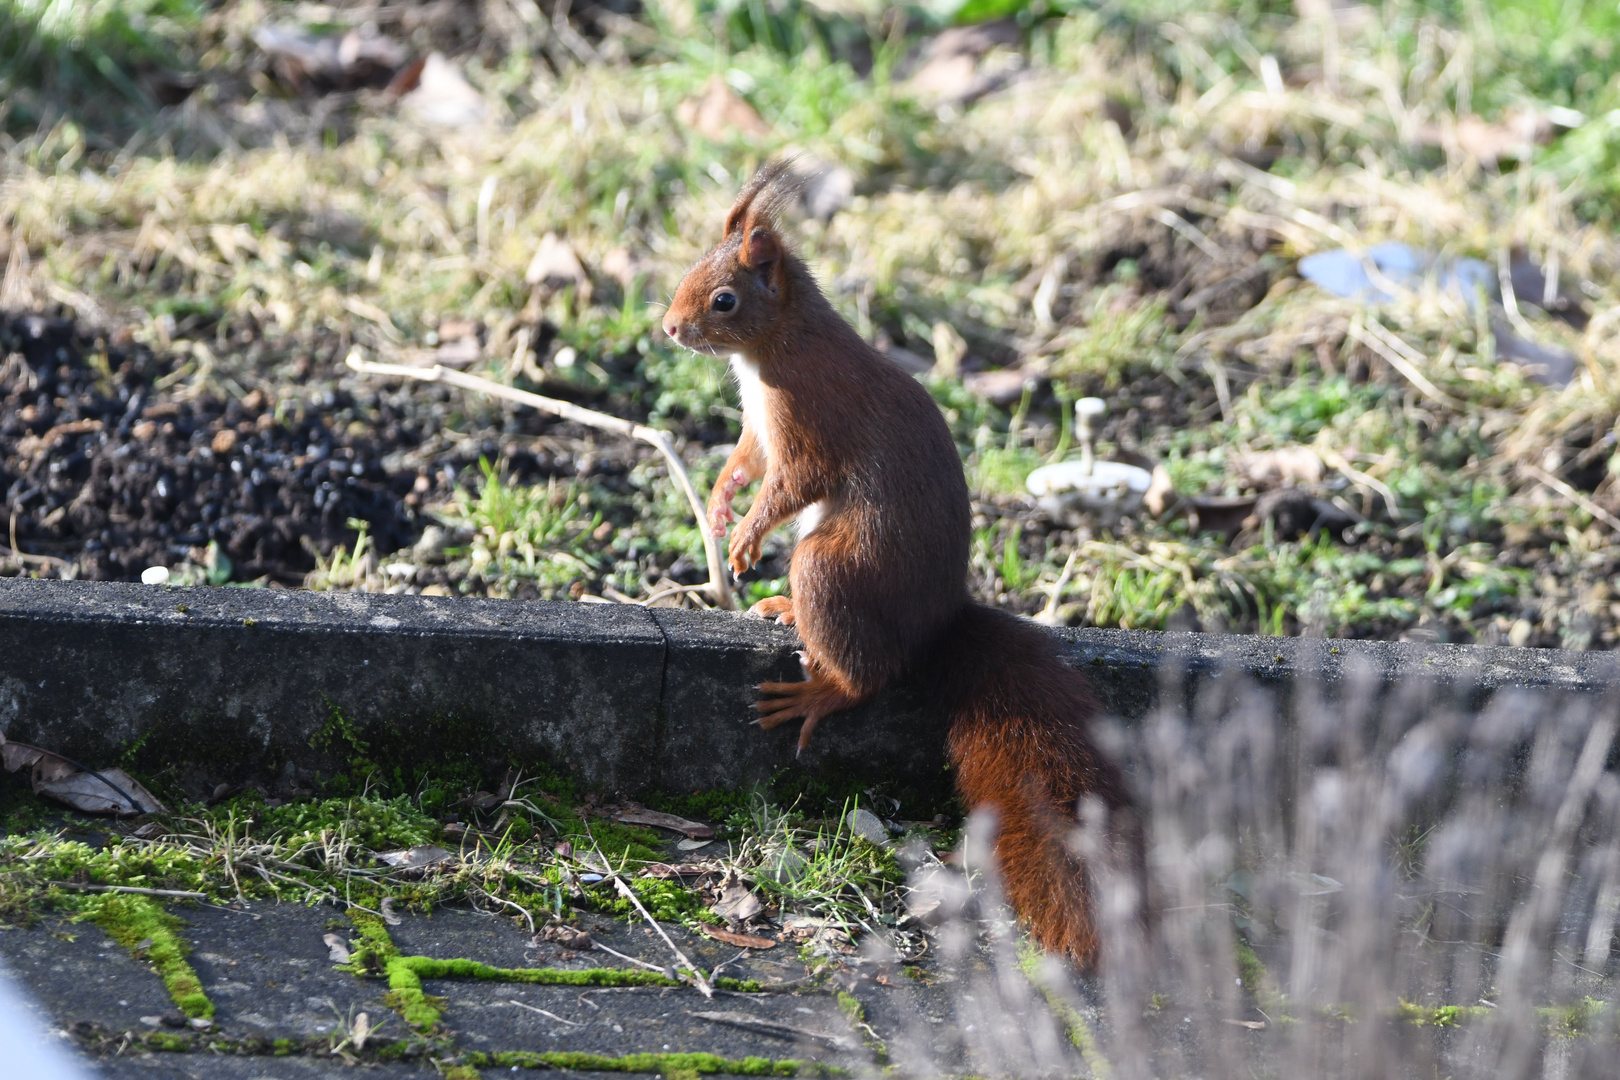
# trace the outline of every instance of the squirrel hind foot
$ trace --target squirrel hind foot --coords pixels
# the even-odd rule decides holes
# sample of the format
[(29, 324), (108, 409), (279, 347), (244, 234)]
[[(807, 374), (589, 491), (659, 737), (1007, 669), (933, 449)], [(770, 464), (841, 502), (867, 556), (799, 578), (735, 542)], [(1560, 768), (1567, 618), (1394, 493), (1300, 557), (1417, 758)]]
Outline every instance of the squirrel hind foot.
[(756, 722), (766, 731), (797, 717), (803, 717), (798, 740), (798, 751), (802, 753), (821, 718), (859, 703), (865, 698), (845, 689), (823, 674), (817, 672), (804, 682), (760, 684), (759, 689), (763, 696), (756, 706), (760, 714)]
[(775, 618), (781, 625), (790, 626), (795, 623), (796, 617), (793, 601), (789, 596), (772, 596), (761, 600), (749, 608), (749, 613), (764, 618)]

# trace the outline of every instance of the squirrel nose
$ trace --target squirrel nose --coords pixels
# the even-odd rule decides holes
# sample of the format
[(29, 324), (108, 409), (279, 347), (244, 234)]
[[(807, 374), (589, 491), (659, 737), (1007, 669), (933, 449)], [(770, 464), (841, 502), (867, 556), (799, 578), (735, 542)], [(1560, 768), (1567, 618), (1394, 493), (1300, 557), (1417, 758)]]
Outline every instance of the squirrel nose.
[(681, 324), (677, 321), (672, 319), (667, 319), (662, 323), (662, 328), (667, 337), (673, 340), (678, 340), (678, 334), (681, 328)]

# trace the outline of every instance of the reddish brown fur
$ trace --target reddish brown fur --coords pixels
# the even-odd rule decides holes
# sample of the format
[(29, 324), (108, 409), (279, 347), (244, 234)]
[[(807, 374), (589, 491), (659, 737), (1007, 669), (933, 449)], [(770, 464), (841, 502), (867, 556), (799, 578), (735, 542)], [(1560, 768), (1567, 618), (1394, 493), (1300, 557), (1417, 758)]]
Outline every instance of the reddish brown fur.
[[(797, 544), (790, 569), (791, 603), (766, 602), (757, 611), (793, 619), (805, 644), (806, 682), (762, 686), (761, 723), (768, 727), (801, 716), (800, 748), (823, 716), (869, 699), (887, 684), (906, 677), (932, 689), (952, 719), (949, 749), (968, 805), (996, 807), (1002, 823), (998, 847), (1008, 897), (1043, 944), (1089, 961), (1096, 947), (1081, 868), (1064, 849), (1080, 794), (1096, 793), (1115, 806), (1124, 801), (1117, 777), (1089, 744), (1085, 725), (1096, 711), (1082, 678), (1060, 664), (1041, 630), (972, 604), (966, 590), (970, 521), (968, 494), (954, 440), (927, 390), (867, 344), (829, 305), (806, 266), (788, 250), (773, 222), (788, 173), (770, 165), (746, 185), (726, 220), (725, 239), (685, 275), (664, 321), (666, 333), (688, 348), (747, 357), (759, 377), (758, 416), (746, 407), (742, 435), (709, 501), (710, 526), (723, 536), (735, 494), (757, 478), (762, 485), (730, 541), (730, 564), (739, 574), (753, 564), (768, 533), (815, 503), (825, 508), (820, 524)], [(728, 311), (715, 307), (722, 291), (736, 298)]]

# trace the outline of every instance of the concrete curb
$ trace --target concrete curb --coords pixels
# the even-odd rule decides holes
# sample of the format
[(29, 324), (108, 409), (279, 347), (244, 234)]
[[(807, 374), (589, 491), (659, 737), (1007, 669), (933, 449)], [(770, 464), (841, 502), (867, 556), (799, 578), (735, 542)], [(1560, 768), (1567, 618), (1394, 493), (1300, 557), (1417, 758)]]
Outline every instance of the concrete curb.
[[(193, 785), (258, 780), (282, 789), (306, 788), (364, 758), (383, 769), (547, 763), (576, 775), (588, 788), (626, 792), (730, 789), (787, 775), (838, 783), (886, 781), (916, 795), (945, 793), (942, 721), (923, 714), (902, 690), (822, 725), (808, 753), (795, 759), (793, 730), (762, 732), (749, 724), (758, 681), (798, 678), (793, 631), (742, 615), (603, 605), (44, 581), (0, 578), (0, 730), (11, 740), (43, 745), (95, 765), (124, 760)], [(1305, 679), (1333, 689), (1363, 671), (1374, 685), (1421, 684), (1469, 711), (1508, 686), (1591, 696), (1616, 683), (1615, 658), (1602, 654), (1431, 645), (1093, 630), (1056, 630), (1065, 659), (1090, 675), (1109, 713), (1130, 723), (1145, 715), (1168, 686), (1188, 693), (1227, 672), (1249, 676), (1286, 697)]]

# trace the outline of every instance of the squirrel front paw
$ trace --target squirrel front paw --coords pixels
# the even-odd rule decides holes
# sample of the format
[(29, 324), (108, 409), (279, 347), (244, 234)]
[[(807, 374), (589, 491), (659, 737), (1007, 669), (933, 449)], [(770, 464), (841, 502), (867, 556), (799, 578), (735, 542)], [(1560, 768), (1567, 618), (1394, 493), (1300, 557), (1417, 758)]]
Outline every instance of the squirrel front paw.
[(736, 513), (727, 505), (717, 503), (711, 505), (708, 512), (708, 520), (712, 537), (719, 539), (726, 535), (729, 523), (736, 520)]
[(747, 475), (740, 469), (736, 469), (729, 475), (720, 480), (712, 491), (708, 507), (708, 517), (711, 535), (717, 539), (725, 536), (729, 523), (737, 520), (737, 516), (731, 507), (731, 502), (747, 483)]
[(740, 530), (738, 534), (734, 535), (729, 557), (729, 564), (735, 575), (739, 577), (759, 561), (762, 553), (762, 538), (745, 538)]

